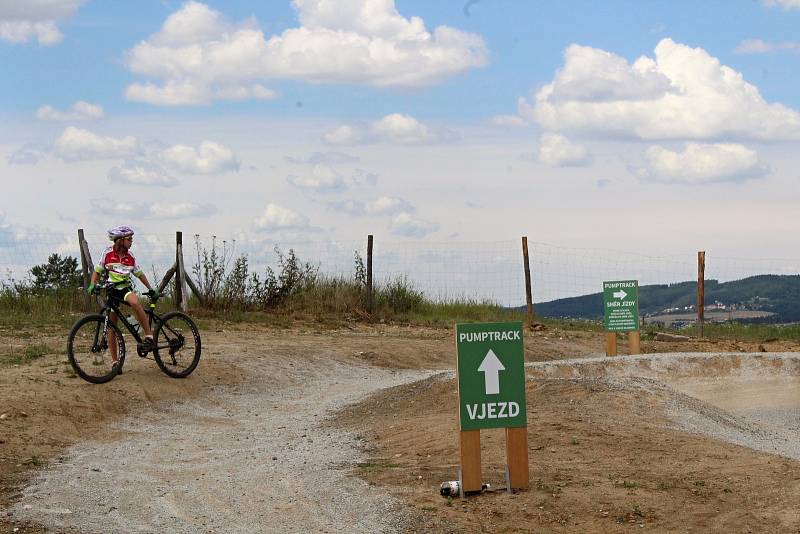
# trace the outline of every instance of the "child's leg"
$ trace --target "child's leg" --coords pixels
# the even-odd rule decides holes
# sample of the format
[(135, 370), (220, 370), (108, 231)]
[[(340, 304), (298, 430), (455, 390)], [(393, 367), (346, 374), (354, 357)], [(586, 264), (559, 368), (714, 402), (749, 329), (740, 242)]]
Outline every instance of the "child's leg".
[(136, 294), (132, 291), (127, 293), (125, 297), (126, 302), (130, 305), (135, 314), (144, 333), (145, 338), (153, 338), (152, 330), (147, 316)]

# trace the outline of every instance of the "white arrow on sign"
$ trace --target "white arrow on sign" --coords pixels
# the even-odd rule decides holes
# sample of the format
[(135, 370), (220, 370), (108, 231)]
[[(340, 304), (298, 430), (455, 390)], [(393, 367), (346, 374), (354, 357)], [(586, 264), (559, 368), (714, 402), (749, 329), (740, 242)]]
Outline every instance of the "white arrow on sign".
[(617, 298), (621, 300), (624, 299), (627, 295), (627, 293), (623, 290), (619, 290), (621, 291), (614, 292), (613, 295), (614, 298)]
[(506, 369), (497, 357), (495, 353), (490, 349), (477, 370), (485, 374), (485, 391), (487, 395), (492, 394), (499, 394), (499, 372)]

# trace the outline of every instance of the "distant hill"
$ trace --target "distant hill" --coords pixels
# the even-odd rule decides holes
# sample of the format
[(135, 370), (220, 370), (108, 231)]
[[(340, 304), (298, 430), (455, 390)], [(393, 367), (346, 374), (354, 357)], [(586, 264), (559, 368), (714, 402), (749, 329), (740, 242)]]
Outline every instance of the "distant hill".
[[(705, 280), (705, 304), (707, 310), (717, 302), (730, 309), (767, 311), (776, 314), (769, 318), (769, 322), (800, 322), (800, 275), (759, 275), (743, 279), (722, 283), (715, 280)], [(674, 314), (691, 306), (693, 311), (696, 304), (697, 285), (696, 281), (669, 284), (640, 286), (639, 291), (640, 316), (660, 315), (669, 310)], [(603, 319), (603, 297), (601, 292), (535, 304), (535, 314), (550, 317), (594, 319)]]

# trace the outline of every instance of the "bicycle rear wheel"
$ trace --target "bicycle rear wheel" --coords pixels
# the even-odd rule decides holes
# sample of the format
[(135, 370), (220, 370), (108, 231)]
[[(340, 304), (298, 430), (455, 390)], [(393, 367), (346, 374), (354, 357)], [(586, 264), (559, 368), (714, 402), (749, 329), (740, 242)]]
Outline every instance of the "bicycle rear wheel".
[(157, 326), (155, 333), (155, 339), (156, 347), (153, 352), (155, 361), (163, 372), (173, 378), (184, 378), (191, 374), (198, 365), (201, 353), (201, 341), (198, 329), (192, 320), (184, 313), (175, 311), (165, 314)]
[[(87, 381), (98, 384), (107, 382), (113, 379), (121, 369), (125, 358), (125, 350), (124, 339), (118, 327), (109, 321), (105, 329), (105, 317), (101, 315), (89, 315), (78, 320), (72, 328), (68, 336), (67, 347), (68, 360), (78, 376)], [(109, 348), (108, 338), (110, 332), (114, 332), (117, 343), (117, 357), (118, 365), (114, 365), (114, 357)]]

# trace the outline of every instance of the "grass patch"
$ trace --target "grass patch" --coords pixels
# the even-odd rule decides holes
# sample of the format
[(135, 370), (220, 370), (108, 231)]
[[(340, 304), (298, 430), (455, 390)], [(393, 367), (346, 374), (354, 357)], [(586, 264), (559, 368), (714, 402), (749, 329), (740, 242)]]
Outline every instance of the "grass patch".
[(8, 352), (0, 353), (0, 366), (23, 365), (31, 363), (47, 354), (59, 352), (46, 344), (36, 344), (25, 347), (16, 347), (12, 346)]
[(374, 319), (386, 321), (438, 327), (448, 327), (457, 322), (523, 321), (526, 319), (525, 313), (507, 309), (489, 302), (462, 301), (434, 302), (423, 301), (411, 309), (403, 307), (400, 312), (389, 306), (376, 310)]
[[(724, 323), (705, 323), (703, 331), (704, 338), (712, 340), (733, 340), (757, 342), (784, 341), (795, 341), (800, 339), (800, 323), (783, 325), (761, 324), (746, 324), (736, 321), (729, 321)], [(678, 334), (695, 337), (699, 336), (699, 330), (696, 324), (672, 331)], [(642, 339), (650, 339), (658, 332), (670, 329), (656, 328), (648, 326), (642, 330)]]
[(385, 469), (395, 469), (400, 467), (400, 465), (396, 463), (390, 462), (362, 462), (357, 464), (358, 467), (366, 471), (377, 471)]
[(797, 341), (800, 337), (800, 324), (784, 325), (744, 324), (736, 322), (731, 322), (722, 324), (708, 324), (704, 326), (704, 335), (712, 339), (732, 339), (764, 342), (768, 340)]
[(5, 285), (0, 288), (0, 327), (12, 329), (26, 329), (30, 327), (49, 326), (68, 327), (74, 322), (75, 318), (74, 314), (81, 312), (83, 308), (83, 294), (78, 290), (64, 290), (41, 292), (37, 292), (20, 289), (13, 289)]
[(545, 492), (553, 495), (558, 494), (562, 492), (562, 488), (556, 484), (549, 484), (542, 480), (537, 480), (536, 486), (537, 490)]

